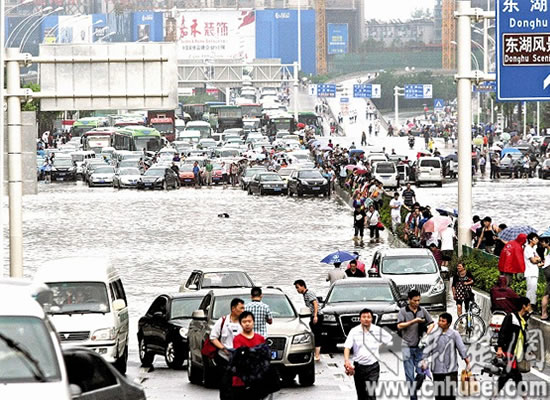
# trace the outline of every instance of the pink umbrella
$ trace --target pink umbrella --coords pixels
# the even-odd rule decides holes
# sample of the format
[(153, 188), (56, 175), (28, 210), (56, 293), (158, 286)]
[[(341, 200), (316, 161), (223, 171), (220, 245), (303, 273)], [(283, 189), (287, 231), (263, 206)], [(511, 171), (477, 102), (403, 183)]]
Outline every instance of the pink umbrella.
[(426, 222), (423, 226), (424, 231), (427, 232), (443, 232), (452, 222), (452, 221), (449, 217), (445, 216), (434, 216)]
[(360, 167), (356, 165), (352, 164), (345, 166), (346, 171), (347, 170), (348, 170), (352, 171), (356, 169), (360, 169)]

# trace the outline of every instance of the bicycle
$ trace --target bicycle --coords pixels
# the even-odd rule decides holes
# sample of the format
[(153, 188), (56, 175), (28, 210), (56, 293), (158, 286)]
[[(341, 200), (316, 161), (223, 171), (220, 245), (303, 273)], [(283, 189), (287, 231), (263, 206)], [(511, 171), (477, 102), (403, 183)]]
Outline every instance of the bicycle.
[(465, 344), (471, 344), (480, 340), (486, 334), (486, 325), (482, 318), (479, 315), (481, 311), (479, 306), (473, 301), (470, 301), (469, 310), (458, 318), (454, 324), (454, 328), (460, 335)]

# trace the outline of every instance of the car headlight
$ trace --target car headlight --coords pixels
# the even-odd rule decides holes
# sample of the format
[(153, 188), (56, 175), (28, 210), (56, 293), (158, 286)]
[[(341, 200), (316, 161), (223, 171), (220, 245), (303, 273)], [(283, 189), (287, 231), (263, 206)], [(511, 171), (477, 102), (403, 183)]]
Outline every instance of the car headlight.
[(309, 185), (307, 181), (301, 180), (300, 183), (305, 186), (308, 186)]
[(97, 330), (92, 334), (91, 339), (93, 341), (97, 341), (114, 340), (115, 338), (115, 328), (113, 327), (111, 328), (106, 328)]
[(336, 316), (332, 314), (323, 314), (323, 320), (326, 322), (336, 322)]
[(326, 185), (328, 183), (327, 179), (324, 179), (322, 183), (322, 185)]
[(270, 188), (273, 186), (271, 185), (262, 185), (263, 188)]
[(431, 294), (437, 294), (441, 293), (445, 290), (445, 286), (444, 282), (441, 277), (438, 277), (433, 287), (432, 286)]
[(186, 338), (188, 333), (188, 328), (180, 328), (179, 331), (180, 336), (184, 338)]
[(292, 340), (292, 344), (306, 344), (311, 343), (311, 335), (307, 333), (303, 334), (295, 335)]
[(397, 321), (398, 317), (398, 313), (384, 313), (386, 314), (382, 314), (381, 317), (380, 321), (383, 322), (393, 321)]

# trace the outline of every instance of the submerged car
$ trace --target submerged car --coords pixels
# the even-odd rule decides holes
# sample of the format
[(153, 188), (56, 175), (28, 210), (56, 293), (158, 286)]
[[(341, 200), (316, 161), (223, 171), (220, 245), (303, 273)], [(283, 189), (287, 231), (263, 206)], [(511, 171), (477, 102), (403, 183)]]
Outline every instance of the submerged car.
[(177, 174), (170, 168), (166, 167), (150, 167), (144, 174), (140, 179), (138, 183), (138, 189), (157, 189), (168, 190), (168, 188), (179, 189), (179, 178)]
[(270, 194), (282, 194), (286, 195), (288, 192), (287, 183), (276, 173), (270, 172), (265, 173), (260, 173), (255, 175), (251, 180), (248, 186), (248, 194), (251, 195), (254, 193), (258, 193), (259, 195)]
[[(290, 300), (279, 288), (265, 288), (263, 292), (263, 302), (269, 306), (273, 315), (273, 323), (268, 326), (266, 341), (271, 350), (271, 363), (279, 372), (284, 381), (292, 381), (297, 374), (301, 386), (312, 386), (315, 381), (314, 339), (309, 326), (304, 319), (312, 315), (307, 307), (298, 313)], [(190, 382), (196, 384), (203, 384), (207, 387), (214, 387), (219, 379), (212, 361), (201, 354), (201, 350), (205, 340), (209, 335), (216, 321), (223, 316), (229, 313), (231, 300), (235, 298), (248, 299), (250, 295), (250, 289), (216, 289), (210, 291), (203, 299), (198, 309), (191, 314), (193, 319), (189, 326), (188, 334), (189, 348), (188, 377)]]
[(288, 192), (289, 196), (296, 194), (299, 198), (305, 194), (321, 195), (322, 194), (329, 197), (331, 193), (329, 181), (323, 177), (319, 171), (315, 169), (301, 169), (293, 172), (290, 176), (288, 182)]
[(93, 169), (91, 174), (88, 179), (88, 187), (103, 186), (112, 186), (115, 173), (114, 167), (105, 165), (103, 166), (99, 166)]
[(258, 173), (267, 172), (266, 168), (260, 167), (262, 168), (247, 168), (244, 172), (240, 177), (240, 186), (243, 190), (247, 190), (250, 182), (253, 177)]
[(113, 180), (113, 186), (118, 189), (127, 188), (137, 188), (138, 183), (141, 177), (141, 174), (138, 168), (121, 168), (116, 171)]
[(188, 327), (191, 321), (193, 311), (197, 310), (206, 292), (195, 291), (193, 292), (181, 293), (173, 295), (169, 294), (162, 294), (155, 299), (144, 316), (139, 319), (138, 328), (139, 357), (143, 367), (150, 367), (153, 363), (155, 355), (163, 355), (169, 368), (181, 369), (188, 355), (188, 346), (187, 335)]
[(431, 251), (427, 249), (400, 249), (394, 248), (390, 249), (377, 250), (373, 257), (370, 269), (368, 271), (369, 276), (374, 277), (381, 277), (393, 280), (397, 286), (400, 296), (405, 298), (410, 290), (415, 289), (419, 291), (421, 295), (421, 305), (430, 311), (445, 311), (447, 306), (446, 295), (446, 287), (442, 275), (448, 272), (439, 267), (434, 258)]
[(179, 291), (181, 292), (188, 291), (194, 291), (203, 289), (222, 288), (236, 288), (249, 287), (251, 288), (255, 286), (252, 280), (246, 272), (236, 269), (228, 269), (224, 270), (220, 269), (194, 269), (191, 273), (189, 277), (185, 282), (181, 284)]
[(72, 158), (56, 157), (53, 161), (51, 172), (51, 181), (75, 181), (77, 176), (76, 167), (72, 160)]
[(383, 278), (350, 278), (337, 281), (332, 285), (322, 306), (320, 312), (323, 316), (321, 321), (323, 345), (328, 348), (333, 348), (338, 344), (344, 342), (351, 328), (359, 324), (359, 314), (362, 309), (367, 308), (373, 311), (373, 324), (396, 330), (397, 314), (404, 303), (394, 282)]

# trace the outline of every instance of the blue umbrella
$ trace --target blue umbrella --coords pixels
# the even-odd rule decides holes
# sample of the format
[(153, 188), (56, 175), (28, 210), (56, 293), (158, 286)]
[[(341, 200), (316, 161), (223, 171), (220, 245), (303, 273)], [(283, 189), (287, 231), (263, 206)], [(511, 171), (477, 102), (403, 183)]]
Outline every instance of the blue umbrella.
[(519, 234), (524, 234), (528, 235), (529, 233), (536, 232), (536, 229), (533, 228), (529, 226), (515, 226), (504, 229), (499, 235), (499, 239), (500, 238), (505, 241), (515, 240)]
[(351, 154), (360, 153), (364, 153), (365, 151), (361, 149), (353, 149), (349, 151), (350, 156)]
[(550, 237), (550, 226), (545, 232), (538, 236), (543, 237)]
[(521, 153), (521, 151), (519, 149), (510, 147), (508, 148), (506, 148), (502, 149), (501, 153), (501, 157), (503, 157), (507, 154), (516, 153)]
[(330, 254), (321, 260), (321, 263), (331, 264), (354, 260), (356, 257), (355, 255), (344, 251), (337, 251), (335, 252)]
[(440, 215), (445, 216), (451, 216), (458, 217), (458, 210), (455, 209), (451, 210), (440, 208), (436, 208), (436, 210)]

